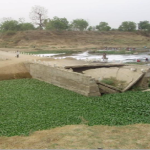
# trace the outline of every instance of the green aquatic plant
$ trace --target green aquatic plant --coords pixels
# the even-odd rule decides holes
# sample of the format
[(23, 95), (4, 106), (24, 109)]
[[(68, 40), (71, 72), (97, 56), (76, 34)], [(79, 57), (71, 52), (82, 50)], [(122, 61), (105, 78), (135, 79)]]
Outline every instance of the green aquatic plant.
[(16, 79), (18, 80), (0, 81), (0, 136), (8, 136), (23, 135), (27, 135), (34, 131), (43, 130), (61, 126), (77, 124), (83, 124), (83, 120), (86, 120), (86, 124), (91, 126), (96, 125), (105, 125), (114, 126), (134, 124), (141, 123), (145, 123), (149, 124), (150, 122), (149, 115), (150, 117), (150, 92), (141, 92), (139, 91), (105, 95), (101, 97), (87, 97), (65, 89), (34, 79)]

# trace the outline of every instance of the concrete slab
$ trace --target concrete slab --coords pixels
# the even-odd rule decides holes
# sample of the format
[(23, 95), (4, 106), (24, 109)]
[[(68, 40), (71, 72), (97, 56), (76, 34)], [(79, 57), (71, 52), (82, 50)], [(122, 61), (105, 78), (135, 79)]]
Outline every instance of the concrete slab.
[(117, 79), (117, 80), (125, 82), (124, 83), (123, 87), (122, 87), (125, 91), (131, 87), (133, 85), (142, 77), (144, 73), (141, 70), (135, 71), (132, 70), (131, 67), (112, 67), (110, 68), (101, 68), (91, 69), (83, 71), (83, 72), (85, 75), (89, 75), (97, 80), (101, 82), (104, 78), (112, 78), (112, 77)]

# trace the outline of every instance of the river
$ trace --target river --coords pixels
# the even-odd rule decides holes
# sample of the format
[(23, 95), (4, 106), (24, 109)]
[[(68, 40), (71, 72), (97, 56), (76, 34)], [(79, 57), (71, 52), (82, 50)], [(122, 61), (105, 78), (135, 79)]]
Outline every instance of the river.
[[(107, 54), (108, 62), (136, 62), (137, 60), (138, 59), (142, 61), (146, 61), (145, 60), (147, 57), (150, 61), (150, 55), (147, 54), (150, 54), (150, 52), (146, 52), (148, 53), (143, 53), (135, 55), (136, 54), (123, 54), (125, 55), (118, 54), (114, 55), (116, 54)], [(94, 61), (98, 61), (102, 60), (102, 55), (90, 54), (89, 55), (88, 51), (85, 52), (77, 54), (73, 54), (68, 56), (60, 56), (60, 54), (38, 54), (39, 56), (44, 57), (54, 57), (56, 59), (60, 59), (67, 58), (69, 57), (74, 58), (78, 60), (84, 60), (91, 61), (89, 60)]]

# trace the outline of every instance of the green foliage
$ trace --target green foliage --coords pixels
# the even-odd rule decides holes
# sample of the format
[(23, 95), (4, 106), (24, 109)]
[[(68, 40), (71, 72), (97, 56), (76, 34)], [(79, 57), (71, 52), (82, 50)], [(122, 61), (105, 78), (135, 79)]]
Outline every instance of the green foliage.
[(82, 52), (80, 51), (74, 50), (76, 51), (71, 50), (67, 50), (63, 49), (59, 50), (52, 50), (48, 51), (48, 50), (37, 49), (37, 51), (29, 52), (26, 53), (37, 54), (54, 54), (52, 53), (56, 54), (61, 53), (70, 54), (77, 53)]
[(75, 30), (80, 30), (81, 31), (85, 30), (88, 26), (89, 25), (87, 21), (83, 19), (77, 19), (73, 20), (73, 22), (71, 24), (71, 28)]
[(109, 24), (105, 22), (100, 22), (99, 25), (96, 26), (96, 30), (97, 29), (100, 31), (110, 31), (111, 27), (107, 25)]
[(19, 25), (18, 21), (14, 20), (7, 20), (3, 22), (0, 24), (0, 29), (2, 32), (11, 31), (17, 31), (19, 29)]
[(101, 82), (107, 84), (118, 88), (119, 89), (124, 89), (124, 88), (126, 81), (117, 80), (116, 78), (112, 77), (110, 78), (103, 78), (103, 80), (101, 80)]
[(18, 21), (9, 19), (10, 20), (6, 20), (4, 21), (0, 24), (0, 28), (1, 32), (5, 33), (9, 35), (13, 35), (10, 33), (14, 33), (12, 32), (16, 33), (16, 31), (22, 31), (29, 30), (33, 30), (36, 28), (32, 25), (34, 24), (28, 23), (22, 23), (24, 22), (19, 23)]
[(88, 31), (95, 31), (96, 29), (96, 27), (94, 26), (89, 26), (88, 29)]
[(140, 30), (144, 30), (145, 31), (150, 30), (150, 25), (149, 21), (140, 21), (138, 24), (138, 29)]
[(92, 31), (92, 26), (89, 26), (88, 29), (88, 31)]
[(148, 86), (150, 87), (150, 79), (149, 77), (148, 84), (149, 82)]
[(22, 23), (20, 24), (19, 25), (20, 30), (19, 28), (19, 30), (23, 31), (30, 30), (34, 30), (35, 28), (33, 24), (29, 23)]
[(123, 31), (135, 31), (136, 29), (136, 23), (131, 21), (124, 21), (126, 22), (121, 22), (123, 23), (119, 26), (118, 30)]
[(130, 90), (135, 91), (139, 91), (144, 90), (142, 88), (137, 86), (138, 85), (134, 85)]
[(54, 17), (53, 19), (48, 21), (45, 23), (46, 25), (45, 24), (46, 30), (64, 30), (68, 29), (69, 23), (66, 18), (62, 18)]
[(108, 50), (104, 51), (106, 50), (102, 51), (96, 50), (93, 50), (89, 51), (89, 53), (94, 54), (104, 54), (102, 53), (111, 54), (133, 54), (133, 52), (131, 51), (120, 50), (112, 51), (106, 51)]
[(146, 63), (144, 62), (126, 62), (126, 64), (131, 64), (140, 65), (144, 65)]
[(78, 124), (82, 123), (82, 118), (88, 121), (88, 125), (125, 125), (141, 123), (150, 123), (150, 92), (129, 92), (118, 94), (111, 94), (105, 95), (101, 97), (86, 97), (76, 93), (54, 86), (44, 82), (33, 79), (20, 79), (18, 80), (0, 81), (0, 136), (28, 135), (30, 133), (34, 131), (43, 130), (65, 125)]
[(106, 84), (114, 86), (115, 84), (114, 80), (110, 78), (104, 78), (101, 82)]

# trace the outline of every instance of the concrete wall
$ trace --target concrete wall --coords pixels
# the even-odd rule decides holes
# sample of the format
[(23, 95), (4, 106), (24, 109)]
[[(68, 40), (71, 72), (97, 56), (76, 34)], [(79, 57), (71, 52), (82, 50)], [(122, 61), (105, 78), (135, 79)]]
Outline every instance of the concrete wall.
[(30, 63), (28, 68), (32, 77), (52, 84), (69, 90), (73, 91), (86, 96), (99, 96), (101, 95), (97, 84), (95, 80), (92, 77), (83, 75), (79, 73), (74, 72), (66, 70), (66, 69), (54, 67), (45, 64), (35, 63)]

